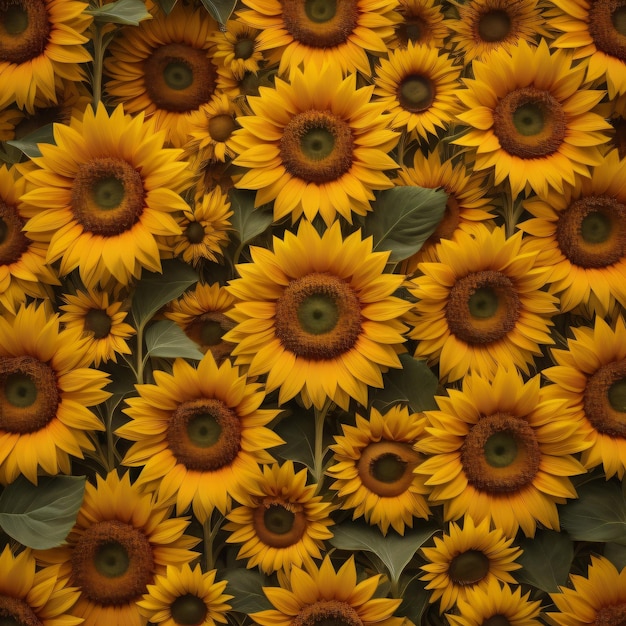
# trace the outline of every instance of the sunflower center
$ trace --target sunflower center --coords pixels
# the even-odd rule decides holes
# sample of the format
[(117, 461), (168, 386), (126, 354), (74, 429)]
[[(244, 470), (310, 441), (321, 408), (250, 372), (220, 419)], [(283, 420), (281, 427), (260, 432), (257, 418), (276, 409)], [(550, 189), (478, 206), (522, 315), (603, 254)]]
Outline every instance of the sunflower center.
[(505, 615), (499, 614), (495, 614), (482, 622), (482, 626), (511, 626), (511, 622), (509, 620)]
[(353, 0), (286, 0), (282, 0), (282, 18), (286, 29), (295, 40), (309, 47), (322, 48), (334, 47), (346, 42), (358, 24), (359, 12), (359, 0)]
[(256, 533), (261, 542), (273, 548), (285, 548), (299, 542), (303, 536), (307, 525), (307, 520), (301, 504), (286, 501), (281, 498), (271, 498), (267, 497), (253, 512), (253, 525)]
[(7, 204), (0, 199), (0, 265), (9, 265), (16, 262), (21, 258), (22, 254), (28, 250), (29, 242), (22, 229), (25, 222), (20, 216), (16, 207)]
[(158, 108), (174, 112), (184, 112), (198, 109), (200, 105), (209, 101), (214, 91), (216, 74), (206, 50), (181, 43), (171, 43), (158, 47), (144, 62), (145, 87), (150, 99)]
[(622, 0), (595, 0), (591, 4), (587, 21), (589, 32), (597, 49), (622, 61), (626, 60), (626, 3)]
[(29, 605), (22, 600), (8, 596), (0, 595), (0, 626), (42, 626), (42, 623)]
[(399, 24), (396, 29), (396, 35), (400, 43), (405, 47), (410, 42), (416, 43), (421, 41), (422, 39), (426, 40), (430, 34), (430, 29), (425, 21), (421, 18), (417, 16), (407, 16), (402, 23)]
[(490, 416), (483, 417), (471, 429), (464, 441), (461, 451), (461, 462), (469, 483), (480, 490), (496, 493), (513, 492), (531, 483), (537, 473), (541, 459), (541, 453), (534, 431), (525, 419), (498, 413)]
[(179, 462), (191, 470), (206, 472), (215, 471), (230, 464), (238, 455), (241, 442), (241, 423), (235, 412), (219, 400), (202, 398), (181, 403), (171, 416), (167, 431), (167, 439), (170, 449)]
[(604, 365), (588, 378), (584, 394), (584, 409), (587, 418), (597, 431), (613, 437), (626, 437), (626, 359)]
[(556, 227), (556, 240), (563, 255), (573, 264), (585, 268), (599, 268), (611, 265), (623, 258), (626, 253), (626, 205), (613, 198), (606, 196), (590, 196), (577, 199), (564, 211), (560, 212)]
[(350, 350), (355, 344), (361, 333), (361, 311), (359, 298), (351, 286), (339, 277), (318, 273), (312, 273), (290, 282), (276, 303), (275, 326), (276, 335), (286, 349), (300, 357), (317, 360), (332, 359)]
[(511, 280), (500, 272), (487, 270), (473, 273), (459, 279), (451, 289), (446, 309), (446, 318), (450, 332), (466, 343), (483, 344), (494, 342), (506, 336), (515, 326), (520, 314), (521, 307), (518, 295)]
[(208, 610), (204, 601), (194, 594), (188, 593), (178, 597), (172, 603), (170, 607), (171, 616), (174, 622), (182, 626), (195, 626), (204, 623)]
[(450, 563), (448, 571), (448, 575), (453, 582), (458, 585), (473, 585), (479, 582), (485, 578), (489, 572), (490, 566), (490, 562), (487, 556), (481, 550), (468, 550), (453, 557)]
[(511, 20), (509, 14), (505, 11), (501, 9), (493, 9), (484, 13), (478, 18), (477, 29), (480, 40), (487, 42), (496, 42), (504, 40), (509, 35), (511, 28)]
[(97, 522), (86, 529), (73, 549), (71, 560), (72, 566), (72, 583), (81, 587), (82, 592), (89, 600), (101, 605), (123, 604), (134, 600), (146, 591), (146, 586), (152, 582), (154, 570), (154, 558), (152, 548), (145, 534), (129, 524), (116, 520), (106, 520)]
[(423, 76), (413, 75), (404, 79), (399, 87), (397, 96), (400, 104), (404, 109), (413, 112), (419, 112), (428, 109), (432, 104), (435, 98), (435, 90), (433, 82), (428, 78)]
[(188, 241), (192, 244), (198, 244), (202, 242), (204, 238), (205, 234), (204, 227), (198, 222), (190, 222), (186, 228), (184, 234)]
[(222, 335), (233, 326), (231, 320), (221, 313), (217, 312), (207, 312), (194, 319), (194, 321), (185, 328), (185, 334), (201, 346), (216, 346), (222, 343)]
[(232, 116), (227, 114), (220, 114), (210, 118), (208, 125), (208, 130), (212, 139), (217, 142), (225, 142), (230, 138), (237, 126)]
[(493, 113), (494, 124), (493, 129), (503, 149), (511, 155), (526, 159), (544, 157), (556, 151), (563, 142), (567, 128), (567, 119), (562, 107), (550, 92), (530, 87), (524, 87), (510, 92), (499, 101)]
[(434, 232), (428, 239), (426, 245), (433, 245), (444, 239), (450, 239), (460, 224), (460, 206), (454, 195), (450, 194), (447, 201), (443, 216), (439, 222)]
[(30, 356), (0, 357), (0, 429), (14, 433), (28, 433), (37, 431), (44, 427), (55, 417), (60, 399), (54, 370), (48, 365)]
[(6, 62), (19, 65), (40, 56), (44, 51), (48, 43), (51, 29), (46, 0), (0, 0), (0, 62)]
[(253, 39), (247, 38), (242, 38), (237, 40), (234, 46), (234, 57), (237, 59), (248, 59), (253, 55), (255, 43)]
[(105, 310), (99, 309), (90, 309), (85, 316), (84, 321), (84, 329), (94, 333), (94, 339), (102, 339), (109, 336), (112, 325), (112, 320)]
[(359, 477), (363, 485), (372, 492), (381, 497), (396, 497), (407, 491), (413, 481), (414, 476), (413, 471), (420, 461), (420, 456), (409, 443), (383, 440), (371, 443), (363, 449), (357, 467)]
[(86, 231), (105, 237), (118, 235), (130, 229), (138, 220), (144, 209), (144, 190), (141, 175), (130, 163), (122, 159), (106, 157), (100, 157), (81, 164), (74, 180), (72, 191), (72, 210), (76, 219)]
[(351, 169), (353, 156), (353, 140), (351, 128), (348, 124), (329, 111), (310, 110), (295, 115), (285, 127), (280, 143), (280, 155), (285, 168), (291, 175), (306, 181), (319, 184), (336, 180)]
[(335, 600), (319, 600), (311, 604), (307, 605), (301, 609), (299, 613), (291, 621), (292, 626), (363, 626), (363, 623), (355, 609), (348, 603)]
[(603, 606), (597, 611), (593, 626), (626, 626), (626, 603), (616, 605)]

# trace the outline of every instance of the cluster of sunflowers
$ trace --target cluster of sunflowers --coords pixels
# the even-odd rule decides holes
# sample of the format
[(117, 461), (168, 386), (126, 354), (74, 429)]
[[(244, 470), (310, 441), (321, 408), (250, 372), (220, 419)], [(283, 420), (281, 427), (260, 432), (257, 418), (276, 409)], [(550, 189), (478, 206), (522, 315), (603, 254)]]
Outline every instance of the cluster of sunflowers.
[(0, 0), (0, 487), (0, 624), (18, 626), (216, 626), (418, 626), (623, 626), (626, 622), (626, 21), (624, 0), (94, 0)]

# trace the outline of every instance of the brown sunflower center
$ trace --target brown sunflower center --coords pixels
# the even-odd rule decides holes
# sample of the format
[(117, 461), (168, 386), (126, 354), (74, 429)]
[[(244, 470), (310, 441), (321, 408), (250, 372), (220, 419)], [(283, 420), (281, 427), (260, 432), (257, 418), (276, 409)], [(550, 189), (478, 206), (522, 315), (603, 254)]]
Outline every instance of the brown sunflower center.
[(183, 626), (195, 626), (203, 624), (208, 612), (207, 606), (203, 600), (194, 594), (188, 593), (176, 598), (170, 606), (171, 615), (174, 623)]
[(252, 56), (254, 52), (255, 42), (254, 40), (246, 36), (244, 37), (238, 38), (233, 48), (234, 58), (238, 59), (242, 59), (246, 60)]
[(488, 270), (472, 273), (458, 280), (450, 291), (445, 313), (450, 332), (466, 343), (479, 344), (491, 343), (502, 339), (514, 328), (520, 313), (520, 300), (512, 282), (507, 276), (500, 272)]
[(118, 235), (130, 229), (138, 220), (144, 209), (144, 192), (143, 183), (140, 173), (128, 162), (120, 158), (100, 157), (81, 164), (75, 178), (72, 189), (72, 210), (76, 219), (86, 231), (105, 237)]
[(180, 404), (171, 417), (167, 431), (167, 439), (170, 449), (179, 462), (191, 470), (207, 472), (215, 471), (230, 464), (238, 455), (241, 442), (241, 423), (235, 412), (219, 400), (201, 398)]
[(604, 365), (588, 378), (584, 394), (584, 408), (586, 416), (596, 430), (613, 437), (626, 437), (626, 359)]
[(205, 232), (204, 228), (201, 223), (194, 221), (189, 223), (184, 232), (184, 236), (186, 237), (190, 244), (198, 244), (202, 242), (205, 236)]
[(363, 485), (372, 492), (381, 497), (396, 497), (407, 491), (413, 481), (414, 476), (413, 471), (420, 461), (420, 456), (409, 443), (382, 440), (371, 443), (364, 448), (357, 464), (358, 475)]
[(556, 230), (556, 239), (563, 255), (573, 264), (586, 268), (597, 268), (609, 266), (619, 261), (626, 253), (626, 205), (614, 198), (606, 196), (588, 196), (576, 200), (564, 211), (559, 214)]
[(448, 197), (444, 213), (435, 230), (427, 241), (427, 245), (433, 245), (444, 239), (450, 239), (460, 224), (460, 205), (452, 192)]
[(171, 43), (158, 47), (144, 62), (145, 87), (149, 97), (158, 108), (175, 112), (184, 112), (198, 109), (200, 105), (209, 101), (214, 91), (216, 74), (206, 50), (179, 43)]
[(490, 570), (490, 563), (489, 559), (482, 551), (478, 550), (470, 549), (453, 557), (449, 564), (448, 575), (453, 582), (458, 585), (473, 585), (483, 580)]
[(353, 139), (350, 125), (329, 111), (310, 110), (295, 115), (285, 127), (280, 143), (280, 155), (285, 168), (291, 175), (307, 181), (320, 184), (338, 179), (351, 168), (353, 157)]
[(318, 273), (312, 273), (290, 282), (276, 303), (275, 326), (276, 335), (286, 349), (303, 358), (318, 360), (335, 358), (351, 349), (355, 344), (361, 332), (361, 311), (359, 298), (351, 286), (339, 277)]
[(432, 35), (432, 31), (427, 21), (420, 16), (416, 15), (405, 15), (404, 21), (397, 25), (396, 30), (396, 35), (402, 46), (407, 46), (409, 42), (416, 43), (428, 40)]
[(322, 48), (334, 47), (346, 42), (358, 24), (359, 13), (357, 0), (282, 0), (282, 18), (286, 29), (295, 40), (309, 47)]
[(589, 32), (597, 49), (622, 61), (626, 61), (626, 0), (596, 0), (591, 2), (587, 22)]
[(223, 314), (218, 312), (206, 312), (196, 317), (185, 329), (187, 336), (200, 345), (205, 346), (218, 346), (222, 341), (222, 337), (225, 332), (233, 327), (232, 321)]
[(508, 13), (502, 9), (492, 9), (481, 14), (478, 18), (476, 28), (478, 39), (490, 43), (504, 40), (509, 34), (511, 30), (511, 19)]
[(105, 310), (99, 309), (90, 309), (85, 316), (84, 321), (84, 330), (94, 333), (94, 339), (102, 339), (109, 336), (112, 326), (112, 320)]
[(92, 602), (102, 605), (112, 605), (128, 603), (138, 598), (152, 581), (154, 572), (154, 560), (153, 551), (147, 536), (140, 530), (119, 520), (98, 521), (86, 529), (74, 547), (71, 558), (72, 570), (72, 584), (80, 586), (83, 594)]
[(532, 87), (524, 87), (510, 92), (499, 101), (493, 113), (494, 124), (493, 129), (503, 149), (510, 154), (522, 158), (527, 159), (547, 156), (556, 151), (563, 142), (567, 128), (567, 120), (561, 104), (550, 92)]
[(261, 542), (273, 548), (285, 548), (298, 542), (304, 534), (307, 524), (307, 519), (301, 504), (286, 501), (281, 498), (269, 498), (264, 499), (254, 511), (253, 518), (253, 525), (256, 533)]
[(22, 230), (25, 222), (19, 214), (16, 207), (7, 204), (0, 198), (0, 265), (9, 265), (18, 261), (29, 246), (29, 242)]
[(608, 606), (603, 606), (597, 611), (593, 626), (626, 626), (626, 603)]
[(0, 595), (0, 626), (42, 626), (43, 624), (29, 605), (24, 601), (10, 596)]
[(46, 48), (51, 30), (47, 5), (44, 0), (0, 0), (0, 62), (6, 62), (19, 65), (40, 56)]
[(237, 125), (233, 117), (227, 114), (220, 114), (210, 118), (208, 125), (208, 130), (212, 139), (217, 142), (224, 142), (228, 140), (237, 127)]
[(486, 619), (482, 622), (482, 626), (511, 626), (511, 622), (509, 620), (505, 615), (501, 614), (496, 614)]
[(404, 109), (413, 112), (419, 112), (428, 109), (434, 101), (436, 93), (435, 87), (433, 81), (428, 77), (417, 75), (411, 75), (402, 80), (398, 88), (397, 97), (400, 104)]
[(55, 417), (60, 400), (55, 371), (48, 365), (28, 355), (18, 357), (0, 357), (0, 428), (5, 431), (15, 433), (28, 433), (37, 431), (44, 427)]
[(302, 608), (295, 618), (292, 619), (291, 626), (363, 626), (363, 623), (355, 609), (348, 603), (335, 600), (319, 600)]
[(495, 493), (504, 493), (513, 492), (531, 483), (537, 473), (541, 459), (541, 454), (534, 430), (525, 419), (519, 418), (506, 414), (498, 414), (482, 417), (465, 438), (461, 451), (461, 462), (469, 483), (477, 489)]

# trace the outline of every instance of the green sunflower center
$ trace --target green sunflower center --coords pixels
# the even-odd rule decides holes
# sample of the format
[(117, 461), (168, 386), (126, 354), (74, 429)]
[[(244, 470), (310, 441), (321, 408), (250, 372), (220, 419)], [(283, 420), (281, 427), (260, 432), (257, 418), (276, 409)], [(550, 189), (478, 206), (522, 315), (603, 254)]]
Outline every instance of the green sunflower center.
[(531, 102), (520, 106), (513, 112), (513, 123), (518, 133), (524, 136), (533, 136), (541, 133), (545, 126), (544, 110), (536, 102)]
[(279, 498), (267, 497), (253, 510), (253, 524), (257, 537), (266, 545), (276, 549), (288, 547), (300, 541), (305, 533), (307, 526), (307, 518), (302, 505), (296, 502), (292, 502)]
[(307, 159), (314, 161), (318, 161), (331, 155), (335, 146), (335, 139), (332, 133), (327, 128), (313, 128), (303, 133), (300, 139), (300, 148)]
[(46, 1), (42, 0), (3, 0), (0, 4), (0, 62), (6, 62), (18, 65), (22, 64), (41, 55), (48, 44), (51, 27)]
[(28, 12), (21, 6), (8, 6), (8, 8), (1, 12), (3, 25), (8, 35), (18, 35), (24, 32), (28, 27), (29, 21)]
[(318, 600), (312, 604), (306, 605), (300, 611), (292, 621), (292, 626), (363, 626), (363, 623), (355, 609), (348, 603), (335, 600)]
[(224, 142), (228, 140), (237, 127), (236, 123), (232, 116), (227, 114), (220, 114), (210, 118), (208, 126), (209, 133), (212, 139), (217, 142)]
[(212, 346), (217, 345), (222, 341), (222, 337), (225, 331), (224, 330), (219, 322), (209, 320), (202, 325), (201, 334), (201, 344), (203, 345)]
[(29, 241), (22, 230), (25, 222), (19, 214), (16, 207), (6, 204), (0, 197), (0, 265), (9, 265), (16, 262), (21, 258), (22, 254), (28, 250), (29, 245)]
[(117, 542), (105, 543), (99, 546), (94, 556), (94, 565), (98, 573), (109, 578), (113, 578), (121, 576), (127, 572), (130, 564), (129, 555), (123, 545)]
[(423, 76), (413, 75), (404, 79), (399, 87), (398, 94), (398, 99), (402, 107), (406, 110), (413, 112), (419, 112), (428, 109), (432, 104), (435, 98), (435, 90), (433, 82), (428, 78)]
[[(194, 341), (201, 346), (214, 348), (222, 345), (225, 356), (230, 350), (231, 344), (222, 341), (222, 337), (226, 331), (233, 327), (233, 322), (223, 314), (219, 312), (207, 312), (198, 316), (189, 324), (185, 328), (185, 333)], [(214, 357), (218, 360), (218, 355), (212, 350)]]
[(177, 90), (185, 89), (192, 85), (194, 78), (193, 73), (193, 69), (190, 64), (184, 61), (171, 61), (166, 66), (163, 72), (163, 77), (165, 82), (170, 89)]
[(381, 455), (372, 461), (371, 472), (372, 476), (378, 481), (386, 483), (394, 483), (401, 479), (406, 473), (407, 462), (399, 456), (392, 453), (387, 453)]
[(205, 448), (213, 446), (218, 442), (222, 432), (222, 429), (215, 416), (208, 414), (201, 414), (195, 416), (188, 421), (187, 426), (187, 434), (190, 440), (196, 447)]
[(615, 411), (626, 413), (626, 379), (621, 379), (611, 384), (608, 391), (608, 399), (611, 406)]
[(113, 177), (105, 177), (95, 182), (92, 188), (92, 197), (94, 204), (104, 211), (118, 208), (124, 199), (125, 194), (125, 190), (123, 182), (117, 178)]
[(504, 40), (509, 34), (511, 29), (511, 19), (509, 15), (506, 11), (499, 9), (493, 9), (482, 14), (478, 20), (477, 29), (479, 37), (482, 41), (489, 42), (496, 42)]
[(269, 531), (278, 534), (284, 534), (288, 532), (292, 529), (295, 519), (295, 515), (294, 513), (279, 505), (273, 505), (265, 509), (264, 516), (264, 525)]
[(584, 393), (584, 408), (586, 417), (596, 430), (612, 437), (626, 437), (626, 359), (603, 365), (593, 375), (588, 378)]
[(313, 273), (290, 282), (277, 302), (275, 321), (276, 334), (285, 348), (300, 357), (318, 360), (335, 358), (352, 349), (361, 333), (361, 310), (359, 298), (350, 285), (340, 278), (332, 275)]
[(612, 229), (611, 219), (605, 214), (598, 212), (591, 212), (584, 217), (581, 223), (581, 236), (586, 243), (593, 244), (603, 243), (607, 241), (611, 235)]
[(174, 622), (182, 626), (193, 626), (204, 623), (206, 617), (208, 612), (207, 606), (203, 600), (194, 594), (187, 593), (187, 594), (177, 597), (172, 603), (170, 607), (170, 611)]
[(591, 4), (586, 22), (589, 33), (597, 49), (606, 54), (622, 61), (626, 60), (626, 7), (623, 0), (595, 0)]
[(499, 303), (498, 294), (490, 287), (480, 287), (473, 292), (468, 300), (468, 307), (471, 316), (475, 318), (484, 319), (493, 317), (498, 312)]
[(38, 617), (26, 601), (5, 595), (0, 595), (0, 626), (43, 626), (43, 622)]
[(511, 622), (509, 620), (505, 615), (501, 614), (496, 614), (483, 621), (482, 626), (511, 626)]
[(38, 390), (36, 383), (30, 376), (19, 373), (11, 374), (6, 377), (4, 386), (5, 392), (5, 397), (8, 403), (17, 408), (24, 408), (32, 405), (37, 400)]
[(335, 17), (337, 10), (337, 0), (305, 0), (305, 11), (308, 18), (315, 23), (325, 23)]
[(490, 570), (490, 562), (488, 558), (482, 551), (470, 549), (453, 557), (449, 564), (448, 575), (453, 582), (458, 585), (473, 585), (483, 580)]
[(401, 44), (405, 47), (409, 42), (418, 43), (422, 41), (426, 41), (431, 35), (431, 30), (426, 21), (419, 16), (413, 15), (405, 15), (404, 21), (396, 26), (396, 35)]
[(484, 451), (485, 459), (489, 465), (496, 468), (507, 467), (511, 465), (517, 457), (518, 453), (517, 441), (514, 434), (508, 431), (500, 431), (488, 437), (484, 445)]
[(246, 37), (237, 40), (234, 46), (234, 57), (237, 59), (249, 59), (253, 55), (254, 51), (254, 47), (255, 43), (254, 40)]
[(185, 230), (184, 234), (190, 244), (198, 244), (202, 242), (205, 236), (205, 231), (203, 226), (198, 222), (193, 221), (189, 223)]

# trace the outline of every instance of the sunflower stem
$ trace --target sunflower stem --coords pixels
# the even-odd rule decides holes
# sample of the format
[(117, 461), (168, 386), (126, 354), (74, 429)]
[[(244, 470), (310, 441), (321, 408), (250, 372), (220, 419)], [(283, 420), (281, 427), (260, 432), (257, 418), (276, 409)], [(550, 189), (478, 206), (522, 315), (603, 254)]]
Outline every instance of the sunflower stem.
[(101, 100), (102, 88), (102, 79), (103, 61), (105, 48), (103, 44), (103, 29), (102, 25), (95, 21), (94, 26), (93, 44), (94, 48), (92, 85), (93, 99), (93, 108), (96, 109)]
[(324, 426), (326, 417), (331, 404), (331, 399), (327, 398), (321, 409), (315, 408), (314, 458), (314, 468), (313, 475), (319, 491), (323, 478), (324, 449), (323, 442)]
[(203, 526), (204, 553), (205, 563), (205, 571), (209, 571), (215, 569), (215, 559), (216, 555), (214, 552), (213, 545), (217, 534), (224, 518), (219, 514), (214, 526), (212, 523), (213, 513), (207, 516)]

